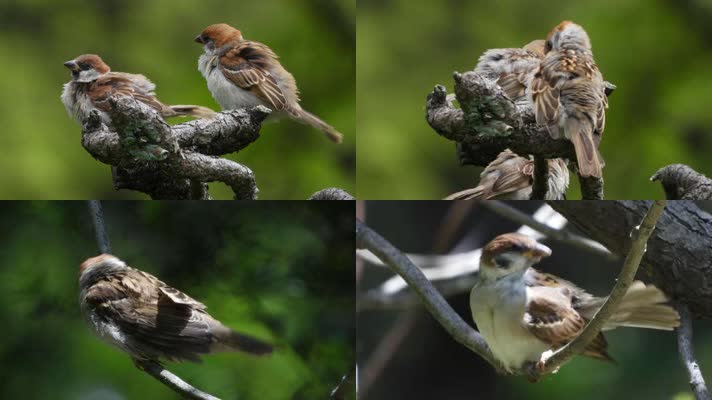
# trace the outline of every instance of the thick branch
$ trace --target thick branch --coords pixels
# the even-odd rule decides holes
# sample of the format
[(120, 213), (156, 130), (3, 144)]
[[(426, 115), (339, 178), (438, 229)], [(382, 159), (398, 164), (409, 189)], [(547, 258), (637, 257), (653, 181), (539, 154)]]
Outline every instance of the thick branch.
[(251, 143), (259, 137), (260, 124), (269, 113), (269, 109), (258, 107), (248, 110), (235, 110), (219, 113), (214, 119), (194, 121), (170, 127), (148, 106), (131, 98), (121, 98), (111, 101), (110, 116), (112, 120), (111, 128), (102, 123), (98, 113), (94, 112), (84, 125), (82, 140), (83, 147), (98, 160), (113, 167), (114, 184), (116, 189), (126, 188), (143, 191), (156, 199), (187, 199), (208, 197), (205, 188), (201, 183), (219, 181), (227, 184), (233, 188), (236, 199), (255, 199), (258, 192), (252, 172), (246, 167), (232, 161), (208, 156), (198, 153), (215, 154), (224, 154), (238, 151)]
[(356, 225), (356, 239), (359, 244), (373, 253), (395, 272), (403, 278), (421, 300), (426, 308), (454, 339), (479, 355), (489, 363), (499, 369), (499, 363), (494, 357), (481, 335), (471, 327), (451, 308), (447, 302), (417, 267), (401, 252), (385, 239), (363, 223), (357, 220)]
[[(699, 318), (712, 318), (712, 245), (712, 216), (701, 210), (692, 201), (671, 201), (668, 205), (649, 241), (648, 250), (641, 263), (641, 272), (645, 274), (650, 281), (672, 298), (688, 306), (692, 314)], [(585, 235), (601, 243), (613, 253), (620, 256), (626, 255), (630, 247), (627, 235), (644, 215), (650, 203), (646, 201), (607, 201), (603, 202), (553, 201), (547, 202)]]
[(690, 386), (697, 400), (710, 400), (711, 398), (699, 366), (695, 358), (692, 340), (693, 340), (692, 318), (689, 311), (686, 306), (682, 305), (677, 307), (680, 315), (680, 326), (677, 330), (678, 338), (678, 348), (681, 360), (686, 368), (690, 379)]
[(651, 181), (659, 181), (662, 185), (668, 200), (712, 200), (712, 180), (683, 164), (671, 164), (660, 169), (651, 177)]
[(534, 172), (533, 177), (532, 192), (530, 196), (530, 200), (544, 200), (548, 190), (549, 170), (549, 165), (547, 160), (544, 157), (534, 156)]
[(347, 192), (341, 189), (337, 188), (326, 188), (314, 193), (310, 196), (308, 200), (355, 200), (355, 198)]
[(647, 247), (647, 242), (655, 227), (657, 221), (662, 214), (665, 207), (665, 201), (661, 200), (653, 203), (640, 224), (633, 229), (630, 235), (632, 239), (628, 253), (623, 266), (618, 276), (617, 281), (602, 307), (597, 312), (580, 334), (576, 338), (560, 349), (544, 362), (544, 366), (536, 371), (540, 375), (552, 372), (568, 361), (577, 354), (582, 353), (587, 346), (599, 333), (605, 323), (615, 311), (622, 300), (634, 278)]
[[(532, 155), (543, 159), (562, 158), (572, 160), (576, 159), (574, 148), (570, 141), (563, 139), (553, 140), (548, 133), (536, 124), (531, 107), (527, 104), (516, 104), (510, 100), (496, 83), (475, 72), (467, 72), (463, 74), (454, 73), (456, 98), (462, 109), (457, 109), (448, 101), (445, 87), (438, 85), (428, 96), (426, 106), (426, 119), (433, 129), (440, 135), (457, 143), (458, 156), (462, 164), (485, 166), (495, 159), (500, 152), (507, 148), (520, 155)], [(597, 194), (600, 190), (582, 188), (582, 194), (589, 196)], [(598, 197), (584, 197), (584, 199), (598, 199)], [(589, 184), (590, 180), (586, 180), (583, 184)], [(602, 187), (602, 180), (598, 185)]]

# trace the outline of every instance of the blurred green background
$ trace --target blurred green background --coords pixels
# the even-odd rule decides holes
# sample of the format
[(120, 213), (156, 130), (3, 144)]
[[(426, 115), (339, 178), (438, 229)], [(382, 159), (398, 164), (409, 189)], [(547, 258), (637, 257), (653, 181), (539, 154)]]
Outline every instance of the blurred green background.
[[(591, 37), (595, 58), (605, 78), (619, 87), (611, 96), (601, 152), (607, 164), (604, 170), (607, 199), (651, 199), (664, 197), (662, 187), (647, 180), (659, 168), (670, 163), (685, 163), (703, 173), (712, 174), (712, 114), (709, 109), (712, 80), (709, 75), (712, 53), (712, 3), (708, 0), (646, 0), (528, 1), (524, 0), (476, 1), (452, 0), (414, 4), (407, 0), (361, 0), (358, 5), (357, 34), (358, 130), (358, 197), (370, 199), (435, 199), (477, 184), (481, 168), (458, 166), (454, 143), (437, 135), (424, 120), (426, 96), (436, 84), (443, 84), (452, 92), (454, 71), (472, 70), (482, 52), (489, 48), (520, 47), (533, 39), (542, 38), (561, 20), (570, 19), (582, 25)], [(577, 182), (573, 179), (568, 198), (580, 198)]]
[[(537, 383), (529, 383), (525, 377), (498, 376), (491, 366), (471, 351), (455, 341), (417, 300), (412, 308), (360, 310), (357, 315), (357, 358), (360, 376), (359, 395), (360, 400), (412, 399), (485, 400), (551, 400), (566, 399), (589, 400), (693, 400), (686, 371), (679, 359), (676, 333), (645, 329), (623, 328), (606, 332), (610, 354), (617, 361), (616, 365), (584, 357), (576, 357), (556, 374), (547, 376)], [(366, 223), (404, 252), (426, 254), (455, 254), (479, 248), (499, 234), (515, 231), (519, 225), (501, 217), (484, 207), (471, 202), (422, 201), (401, 202), (367, 201), (365, 205)], [(569, 280), (598, 297), (610, 293), (623, 261), (612, 261), (587, 254), (569, 245), (552, 240), (542, 240), (552, 251), (552, 256), (543, 260), (537, 268)], [(712, 378), (712, 320), (693, 320), (695, 354), (708, 384)], [(359, 294), (375, 288), (394, 275), (389, 269), (364, 263), (358, 287)], [(469, 287), (447, 298), (448, 303), (470, 326), (474, 326), (469, 305)], [(530, 215), (541, 206), (542, 202), (521, 201), (508, 204)], [(712, 202), (698, 205), (705, 211), (712, 212)], [(641, 272), (637, 278), (646, 281), (645, 273)]]
[[(166, 363), (167, 368), (200, 389), (224, 399), (265, 400), (300, 399), (323, 399), (354, 366), (354, 202), (302, 202), (209, 202), (103, 202), (113, 252), (130, 265), (153, 274), (207, 305), (210, 313), (226, 325), (274, 344), (277, 350), (270, 356), (257, 357), (236, 353), (203, 356), (203, 363)], [(0, 205), (0, 297), (2, 334), (0, 338), (0, 399), (79, 399), (83, 400), (178, 399), (178, 395), (135, 367), (127, 355), (95, 338), (81, 319), (78, 301), (78, 266), (84, 259), (98, 254), (86, 202), (5, 202)]]
[[(316, 130), (288, 120), (265, 124), (259, 139), (242, 152), (228, 157), (246, 165), (255, 172), (261, 199), (305, 199), (315, 191), (328, 187), (339, 187), (353, 193), (355, 186), (355, 0), (254, 0), (250, 1), (120, 0), (41, 0), (19, 1), (9, 0), (0, 3), (0, 56), (4, 61), (0, 67), (0, 118), (3, 122), (0, 143), (5, 155), (0, 160), (0, 199), (25, 199), (147, 198), (138, 192), (113, 191), (109, 167), (93, 159), (81, 146), (81, 127), (68, 116), (60, 99), (63, 84), (72, 78), (62, 63), (84, 53), (98, 53), (114, 71), (143, 73), (156, 84), (159, 99), (169, 104), (200, 104), (219, 110), (197, 68), (197, 60), (203, 49), (192, 39), (211, 23), (226, 22), (240, 29), (246, 38), (266, 43), (279, 55), (283, 64), (295, 77), (301, 90), (303, 107), (319, 116), (342, 132), (345, 137), (343, 145), (334, 145)], [(216, 183), (211, 190), (215, 198), (232, 198), (228, 186)]]

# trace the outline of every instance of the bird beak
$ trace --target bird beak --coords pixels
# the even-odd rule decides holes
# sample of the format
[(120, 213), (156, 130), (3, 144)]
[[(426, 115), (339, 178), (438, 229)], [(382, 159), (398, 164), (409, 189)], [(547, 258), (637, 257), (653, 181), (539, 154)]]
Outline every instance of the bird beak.
[(71, 70), (72, 71), (78, 71), (79, 69), (79, 67), (77, 63), (73, 60), (72, 61), (68, 61), (64, 63), (64, 66)]
[(199, 35), (195, 37), (194, 41), (197, 43), (204, 44), (203, 39), (202, 41), (201, 35)]
[(525, 255), (530, 258), (537, 258), (541, 259), (542, 258), (549, 257), (551, 254), (551, 250), (546, 246), (542, 244), (538, 243), (535, 245), (537, 246), (532, 249), (525, 252)]

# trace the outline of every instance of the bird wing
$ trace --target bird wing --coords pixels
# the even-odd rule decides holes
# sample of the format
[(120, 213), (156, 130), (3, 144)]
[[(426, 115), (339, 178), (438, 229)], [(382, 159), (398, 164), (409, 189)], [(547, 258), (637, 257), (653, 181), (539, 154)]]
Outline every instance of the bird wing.
[(156, 86), (143, 75), (117, 72), (110, 72), (98, 78), (93, 84), (90, 90), (90, 94), (94, 104), (97, 108), (103, 111), (108, 111), (111, 107), (107, 100), (111, 97), (122, 96), (131, 97), (145, 104), (161, 113), (166, 109), (166, 106), (158, 100), (154, 92)]
[(225, 51), (219, 58), (219, 66), (222, 73), (226, 78), (239, 87), (253, 93), (276, 110), (284, 110), (287, 105), (287, 100), (276, 79), (269, 71), (269, 63), (278, 57), (266, 46), (258, 42), (245, 41)]
[(533, 163), (529, 160), (514, 153), (507, 149), (501, 152), (495, 160), (488, 165), (482, 173), (480, 185), (487, 183), (492, 187), (485, 195), (484, 198), (489, 199), (529, 187), (532, 185)]
[(560, 93), (558, 88), (552, 86), (539, 71), (532, 80), (530, 88), (533, 104), (534, 112), (537, 124), (544, 126), (549, 126), (558, 122), (559, 116), (559, 101)]
[(554, 348), (560, 347), (577, 336), (587, 322), (571, 307), (570, 299), (566, 299), (565, 294), (555, 289), (537, 286), (527, 288), (528, 297), (523, 320), (524, 327), (536, 337)]
[(183, 360), (200, 361), (198, 354), (209, 352), (214, 339), (211, 330), (216, 322), (205, 312), (206, 306), (164, 283), (148, 273), (129, 268), (117, 272), (109, 278), (98, 282), (89, 289), (85, 298), (99, 316), (118, 325), (121, 331), (129, 338), (127, 346), (132, 347), (134, 355), (151, 359), (162, 357), (171, 360)]

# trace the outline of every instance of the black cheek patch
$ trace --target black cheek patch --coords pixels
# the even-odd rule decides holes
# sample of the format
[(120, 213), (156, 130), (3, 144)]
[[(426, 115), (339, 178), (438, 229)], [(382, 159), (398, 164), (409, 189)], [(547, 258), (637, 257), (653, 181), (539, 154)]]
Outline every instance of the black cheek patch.
[(509, 269), (511, 265), (512, 261), (508, 258), (503, 256), (495, 256), (494, 259), (495, 262), (498, 267), (504, 269)]

